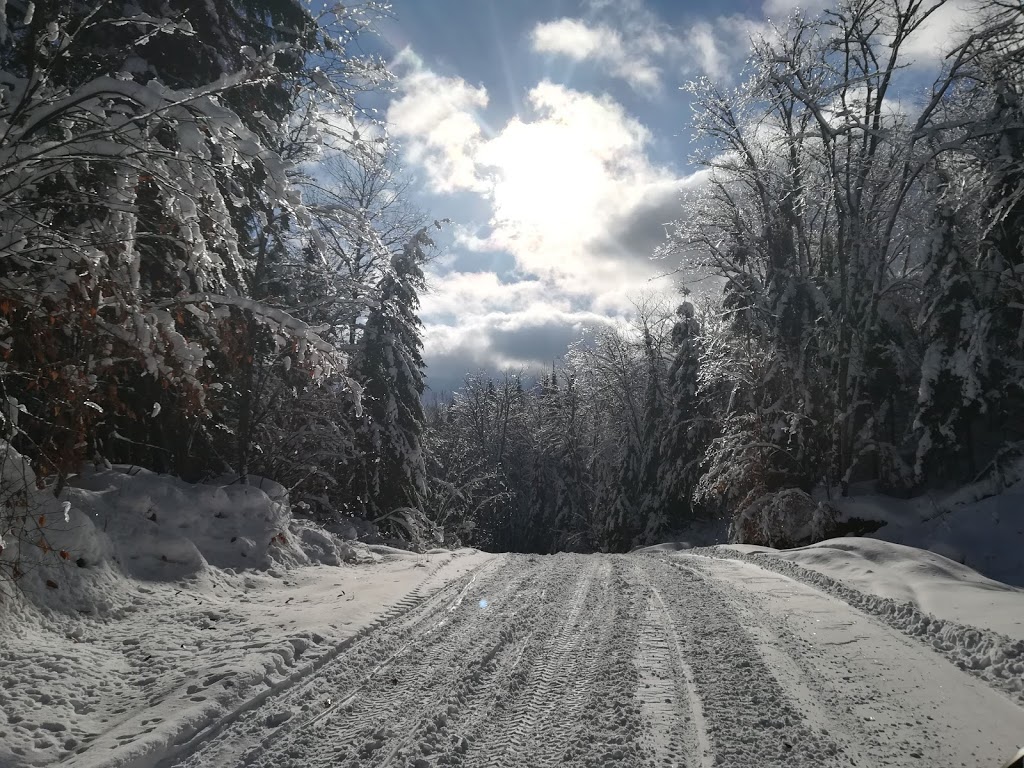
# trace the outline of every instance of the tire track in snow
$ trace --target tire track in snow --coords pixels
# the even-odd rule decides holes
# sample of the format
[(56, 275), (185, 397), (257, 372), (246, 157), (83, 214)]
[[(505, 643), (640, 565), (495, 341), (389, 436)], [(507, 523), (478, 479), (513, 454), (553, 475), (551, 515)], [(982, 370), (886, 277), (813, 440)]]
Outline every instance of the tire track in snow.
[(692, 671), (695, 691), (702, 704), (706, 732), (717, 764), (815, 768), (848, 765), (848, 759), (827, 733), (811, 725), (788, 697), (739, 621), (736, 611), (714, 583), (691, 569), (657, 556), (644, 556), (643, 568), (651, 584), (661, 596)]
[[(563, 596), (567, 590), (565, 581), (559, 579), (545, 595), (547, 600), (563, 606), (564, 614), (551, 634), (538, 638), (541, 642), (525, 644), (508, 684), (508, 696), (502, 714), (486, 728), (469, 752), (467, 762), (484, 764), (489, 766), (532, 765), (542, 766), (543, 762), (524, 762), (528, 739), (538, 744), (551, 726), (550, 722), (553, 709), (558, 702), (557, 691), (572, 687), (585, 679), (578, 668), (582, 660), (578, 649), (584, 638), (581, 616), (598, 569), (598, 562), (592, 558), (579, 563), (583, 568), (574, 569), (577, 577), (572, 593), (566, 600), (554, 600), (552, 596)], [(481, 760), (479, 752), (486, 754), (486, 760)], [(567, 711), (566, 721), (571, 716)]]
[[(998, 765), (1008, 744), (1015, 744), (1020, 737), (1024, 714), (1000, 694), (950, 665), (936, 663), (931, 650), (870, 614), (862, 612), (817, 587), (737, 560), (688, 556), (683, 559), (687, 567), (705, 574), (732, 603), (759, 650), (788, 695), (812, 723), (827, 729), (853, 764), (872, 767), (914, 765)], [(979, 712), (986, 712), (984, 730), (969, 725)]]
[[(790, 603), (766, 604), (759, 595), (737, 599), (736, 584), (720, 571), (662, 556), (503, 556), (363, 636), (314, 676), (236, 718), (183, 763), (189, 767), (247, 765), (256, 768), (441, 768), (592, 766), (628, 768), (681, 765), (691, 768), (758, 765), (767, 768), (835, 768), (851, 764), (912, 765), (917, 758), (900, 742), (880, 742), (872, 729), (847, 719), (858, 713), (829, 707), (838, 691), (817, 685), (821, 663), (794, 655), (803, 647), (773, 633), (768, 609), (790, 610)], [(887, 629), (874, 638), (883, 644), (896, 636)], [(839, 676), (834, 686), (854, 686)], [(792, 606), (807, 612), (806, 602)]]
[(704, 556), (749, 562), (759, 567), (802, 582), (831, 595), (864, 613), (873, 615), (894, 629), (930, 647), (960, 669), (979, 678), (1012, 698), (1019, 704), (1024, 704), (1024, 640), (1010, 638), (997, 632), (960, 624), (952, 620), (940, 619), (924, 612), (915, 605), (863, 592), (825, 574), (772, 555), (760, 553), (742, 553), (724, 548), (712, 547), (695, 553)]
[[(349, 688), (330, 678), (322, 681), (323, 686), (341, 694), (338, 703), (282, 734), (269, 735), (258, 748), (245, 757), (243, 764), (257, 766), (335, 766), (424, 765), (432, 755), (450, 748), (453, 733), (449, 725), (485, 686), (496, 666), (495, 660), (524, 627), (536, 626), (543, 584), (538, 584), (534, 570), (523, 566), (525, 558), (506, 557), (502, 570), (489, 573), (447, 607), (439, 607), (427, 620), (428, 628), (405, 643)], [(477, 600), (484, 595), (489, 603), (484, 609)]]
[[(542, 587), (528, 583), (536, 578), (527, 568), (511, 576), (506, 572), (500, 592), (490, 592), (486, 608), (471, 603), (445, 630), (437, 644), (416, 648), (409, 660), (412, 670), (405, 677), (397, 676), (401, 690), (397, 693), (383, 692), (372, 720), (377, 724), (374, 739), (362, 749), (360, 766), (413, 765), (429, 764), (429, 758), (446, 751), (464, 751), (465, 746), (457, 726), (458, 720), (486, 698), (504, 650), (525, 628), (536, 625)], [(329, 734), (332, 739), (342, 739), (352, 730), (349, 723), (343, 731)], [(370, 720), (370, 712), (362, 711), (357, 719), (364, 724)], [(441, 674), (440, 680), (431, 678), (436, 672)], [(363, 704), (362, 709), (374, 709)]]
[(639, 708), (633, 699), (636, 673), (632, 661), (636, 630), (635, 601), (630, 598), (635, 587), (625, 575), (629, 571), (621, 558), (562, 555), (546, 560), (554, 565), (556, 589), (546, 594), (555, 619), (530, 636), (509, 659), (505, 686), (484, 718), (474, 718), (466, 759), (455, 762), (471, 766), (572, 766), (614, 764), (634, 766), (641, 764), (636, 736), (640, 726)]
[[(362, 673), (380, 667), (418, 635), (436, 629), (438, 622), (438, 612), (455, 605), (472, 584), (501, 569), (500, 557), (496, 559), (429, 594), (423, 586), (417, 587), (369, 626), (338, 644), (331, 653), (319, 658), (313, 665), (267, 689), (217, 720), (194, 730), (169, 748), (156, 765), (160, 768), (172, 766), (199, 766), (236, 764), (244, 753), (253, 754), (252, 743), (263, 745), (269, 721), (277, 729), (271, 738), (294, 728), (296, 724), (288, 722), (296, 709), (307, 718), (319, 707), (330, 707), (333, 698), (322, 698), (318, 692), (326, 686), (354, 684)], [(426, 585), (436, 568), (425, 576), (422, 583)]]
[(637, 693), (644, 714), (645, 724), (650, 732), (654, 761), (660, 765), (677, 765), (682, 762), (695, 768), (713, 768), (714, 758), (704, 715), (704, 708), (696, 687), (693, 672), (686, 660), (685, 650), (662, 594), (643, 573), (642, 563), (634, 563), (634, 568), (647, 594), (642, 627), (637, 645), (637, 664), (640, 678)]

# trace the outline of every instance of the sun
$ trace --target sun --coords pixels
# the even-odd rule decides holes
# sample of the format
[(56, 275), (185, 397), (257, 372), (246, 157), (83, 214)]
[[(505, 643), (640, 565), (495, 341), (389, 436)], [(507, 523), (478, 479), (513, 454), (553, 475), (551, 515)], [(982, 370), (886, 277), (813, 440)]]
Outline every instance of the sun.
[(493, 182), (493, 204), (496, 219), (517, 223), (522, 228), (550, 242), (562, 240), (576, 242), (589, 231), (593, 231), (593, 217), (607, 183), (608, 171), (604, 160), (581, 135), (580, 127), (558, 121), (526, 123), (514, 118), (503, 132), (482, 148), (480, 162), (491, 171)]

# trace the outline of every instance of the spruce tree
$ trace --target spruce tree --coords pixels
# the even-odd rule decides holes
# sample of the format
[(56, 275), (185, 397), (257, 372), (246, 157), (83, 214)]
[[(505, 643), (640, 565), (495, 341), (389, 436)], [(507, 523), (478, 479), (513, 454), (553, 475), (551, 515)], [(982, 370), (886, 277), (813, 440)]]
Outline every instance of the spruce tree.
[(669, 370), (666, 399), (667, 413), (660, 436), (660, 459), (657, 482), (664, 525), (670, 529), (678, 528), (689, 515), (693, 488), (696, 476), (695, 464), (698, 460), (694, 421), (697, 415), (697, 391), (699, 366), (698, 325), (692, 303), (685, 302), (676, 309), (677, 318), (673, 327), (671, 339), (675, 356)]
[(423, 257), (422, 247), (430, 242), (422, 230), (403, 250), (392, 258), (391, 269), (381, 281), (377, 305), (369, 314), (360, 344), (358, 378), (363, 387), (363, 404), (366, 419), (363, 440), (366, 505), (378, 517), (399, 508), (421, 509), (426, 486), (422, 441), (424, 414), (421, 398), (424, 388), (424, 363), (422, 357), (421, 323), (417, 315), (419, 304), (418, 293), (424, 286), (424, 276), (419, 264)]

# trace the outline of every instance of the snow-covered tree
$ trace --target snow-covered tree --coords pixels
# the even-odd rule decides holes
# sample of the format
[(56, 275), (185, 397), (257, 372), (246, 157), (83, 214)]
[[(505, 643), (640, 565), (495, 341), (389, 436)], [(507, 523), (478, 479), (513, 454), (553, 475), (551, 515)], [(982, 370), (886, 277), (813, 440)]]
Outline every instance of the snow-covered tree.
[(393, 258), (390, 273), (383, 278), (375, 308), (370, 310), (358, 352), (358, 379), (363, 382), (363, 407), (365, 416), (363, 472), (364, 476), (363, 503), (379, 517), (399, 508), (422, 509), (426, 485), (422, 440), (424, 415), (421, 397), (424, 391), (421, 324), (416, 312), (419, 306), (418, 293), (423, 288), (422, 249), (431, 245), (425, 229), (407, 243), (403, 252)]
[(662, 417), (657, 438), (659, 443), (659, 460), (656, 468), (657, 478), (651, 491), (658, 494), (657, 515), (647, 519), (647, 539), (656, 540), (659, 534), (678, 528), (690, 515), (692, 503), (691, 498), (701, 458), (700, 431), (698, 424), (698, 403), (697, 398), (700, 369), (699, 326), (692, 303), (684, 302), (677, 309), (671, 336), (671, 346), (674, 357), (668, 372), (666, 399), (666, 412)]

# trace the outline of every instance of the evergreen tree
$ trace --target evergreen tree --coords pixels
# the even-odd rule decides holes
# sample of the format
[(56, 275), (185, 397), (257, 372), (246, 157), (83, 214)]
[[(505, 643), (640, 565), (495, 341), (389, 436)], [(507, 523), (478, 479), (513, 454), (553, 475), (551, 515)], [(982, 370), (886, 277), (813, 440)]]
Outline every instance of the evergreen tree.
[(377, 304), (368, 316), (358, 355), (358, 378), (363, 386), (363, 406), (365, 410), (364, 457), (365, 488), (363, 501), (376, 516), (386, 515), (398, 508), (422, 509), (426, 483), (422, 442), (424, 414), (421, 398), (424, 390), (421, 327), (417, 312), (419, 306), (418, 293), (423, 287), (423, 273), (419, 265), (423, 258), (422, 249), (431, 244), (424, 229), (406, 245), (402, 253), (393, 257), (390, 271), (381, 281)]
[(659, 435), (661, 460), (658, 467), (657, 486), (659, 494), (660, 519), (652, 522), (657, 526), (650, 536), (653, 541), (657, 527), (671, 529), (678, 528), (689, 516), (697, 464), (699, 460), (696, 432), (698, 375), (700, 362), (698, 342), (699, 328), (692, 303), (685, 302), (677, 308), (671, 339), (675, 355), (668, 374), (667, 408), (668, 412)]

